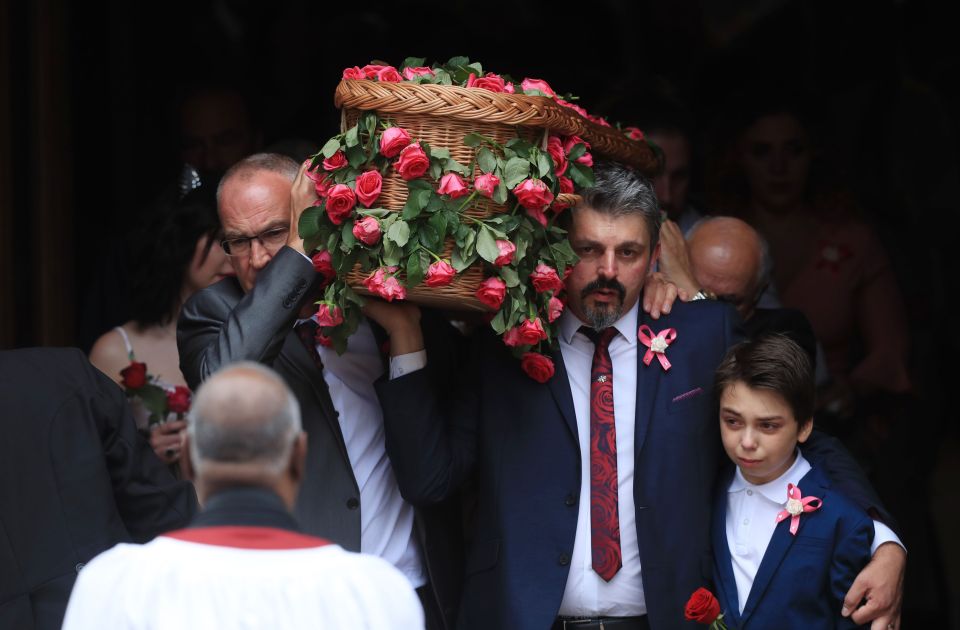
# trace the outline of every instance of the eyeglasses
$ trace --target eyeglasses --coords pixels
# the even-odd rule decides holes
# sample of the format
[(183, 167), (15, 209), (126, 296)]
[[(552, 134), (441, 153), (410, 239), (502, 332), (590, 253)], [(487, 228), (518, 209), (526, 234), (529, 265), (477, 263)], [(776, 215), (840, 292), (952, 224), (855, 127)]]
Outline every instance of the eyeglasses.
[(260, 245), (272, 253), (278, 249), (286, 242), (290, 227), (283, 226), (272, 228), (254, 236), (246, 236), (222, 240), (220, 243), (225, 253), (229, 256), (248, 256), (251, 249), (251, 244), (254, 239), (260, 242)]

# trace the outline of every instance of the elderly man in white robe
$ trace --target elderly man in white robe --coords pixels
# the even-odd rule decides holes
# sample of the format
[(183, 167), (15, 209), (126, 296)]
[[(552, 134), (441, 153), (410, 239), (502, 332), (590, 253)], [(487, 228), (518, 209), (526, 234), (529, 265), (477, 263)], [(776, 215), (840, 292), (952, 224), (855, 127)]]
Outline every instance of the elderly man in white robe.
[(290, 512), (302, 478), (307, 445), (296, 398), (272, 369), (246, 362), (230, 365), (209, 379), (198, 391), (190, 415), (185, 447), (190, 455), (190, 473), (204, 508), (188, 528), (166, 534), (145, 545), (121, 544), (95, 558), (81, 571), (70, 599), (63, 628), (67, 630), (103, 629), (336, 628), (397, 629), (424, 628), (423, 611), (409, 581), (391, 564), (377, 557), (349, 552), (325, 540), (301, 534)]

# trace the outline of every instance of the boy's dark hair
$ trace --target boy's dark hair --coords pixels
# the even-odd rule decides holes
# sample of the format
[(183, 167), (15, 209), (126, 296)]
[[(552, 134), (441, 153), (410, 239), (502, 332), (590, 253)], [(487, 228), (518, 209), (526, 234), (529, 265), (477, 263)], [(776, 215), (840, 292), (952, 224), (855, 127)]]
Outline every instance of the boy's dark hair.
[(772, 334), (740, 343), (730, 349), (716, 371), (714, 385), (718, 399), (726, 388), (739, 381), (751, 388), (769, 390), (781, 396), (789, 406), (795, 418), (801, 426), (814, 416), (815, 388), (813, 373), (807, 353), (796, 343), (784, 335)]

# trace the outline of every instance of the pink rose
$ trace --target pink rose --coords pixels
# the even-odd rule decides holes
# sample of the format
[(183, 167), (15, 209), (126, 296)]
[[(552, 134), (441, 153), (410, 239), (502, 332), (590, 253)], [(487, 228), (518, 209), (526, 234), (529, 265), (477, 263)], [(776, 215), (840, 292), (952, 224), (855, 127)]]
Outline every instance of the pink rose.
[(406, 180), (412, 180), (423, 176), (428, 170), (430, 165), (428, 157), (418, 142), (407, 146), (402, 150), (394, 166), (400, 176)]
[(342, 312), (339, 306), (324, 303), (319, 306), (316, 316), (316, 320), (319, 326), (324, 327), (335, 327), (339, 325), (344, 321)]
[(443, 260), (439, 260), (429, 266), (424, 282), (425, 286), (434, 287), (445, 286), (451, 283), (456, 273), (453, 267), (447, 262)]
[(406, 67), (403, 71), (403, 76), (408, 80), (414, 80), (418, 76), (434, 76), (435, 74), (431, 68), (427, 67)]
[(393, 301), (394, 299), (403, 300), (406, 296), (405, 289), (393, 274), (398, 270), (396, 266), (380, 267), (364, 281), (365, 287), (371, 292), (388, 301)]
[(334, 171), (342, 168), (347, 165), (347, 160), (342, 150), (338, 150), (334, 155), (323, 160), (322, 167), (327, 171)]
[(556, 96), (555, 92), (546, 81), (535, 79), (525, 78), (521, 83), (521, 87), (524, 92), (531, 90), (537, 90), (549, 96)]
[(555, 269), (547, 265), (540, 263), (530, 275), (530, 277), (537, 292), (542, 293), (548, 291), (557, 291), (563, 288), (563, 283), (559, 277)]
[(381, 235), (381, 230), (380, 225), (377, 219), (368, 215), (355, 223), (352, 230), (353, 235), (360, 241), (368, 246), (372, 246), (379, 242)]
[(504, 86), (504, 90), (502, 90), (506, 93), (514, 94), (515, 92), (515, 87), (513, 83), (509, 82), (507, 82)]
[(563, 301), (556, 297), (551, 297), (548, 303), (547, 308), (548, 313), (547, 316), (548, 322), (552, 323), (560, 317), (565, 307)]
[(560, 193), (567, 194), (574, 194), (574, 185), (571, 179), (567, 177), (561, 176), (558, 179)]
[(540, 224), (545, 228), (548, 224), (548, 220), (545, 214), (542, 210), (536, 209), (526, 209), (525, 211), (528, 216), (536, 221)]
[(364, 75), (366, 79), (375, 79), (378, 73), (382, 70), (389, 66), (369, 64), (360, 69)]
[(499, 178), (490, 172), (489, 174), (481, 174), (474, 179), (474, 187), (478, 193), (487, 198), (491, 198), (500, 182)]
[(331, 221), (336, 225), (342, 224), (345, 218), (349, 216), (356, 203), (355, 195), (352, 189), (348, 186), (344, 184), (338, 184), (331, 187), (327, 192), (326, 205), (326, 211)]
[(513, 189), (513, 193), (523, 207), (529, 210), (542, 211), (552, 203), (554, 196), (545, 183), (539, 179), (527, 179), (522, 182)]
[(453, 199), (462, 197), (468, 194), (469, 188), (463, 178), (458, 173), (450, 172), (442, 176), (437, 191), (440, 194), (447, 194)]
[(550, 155), (553, 161), (555, 174), (559, 176), (566, 172), (568, 164), (562, 141), (559, 137), (551, 135), (548, 140), (547, 151)]
[(309, 169), (304, 171), (305, 175), (314, 182), (316, 193), (319, 198), (325, 197), (331, 182), (330, 176), (326, 173), (316, 170)]
[(479, 88), (494, 92), (500, 93), (505, 92), (505, 82), (503, 78), (493, 73), (488, 73), (483, 77), (478, 78), (474, 73), (470, 73), (466, 87), (473, 88)]
[(503, 341), (507, 346), (514, 347), (525, 345), (534, 345), (547, 338), (539, 317), (532, 320), (526, 320), (522, 324), (511, 329), (505, 332), (503, 336)]
[(499, 252), (499, 256), (495, 259), (494, 264), (500, 267), (508, 265), (512, 262), (517, 247), (510, 241), (506, 240), (496, 240), (496, 244)]
[(569, 136), (564, 143), (564, 150), (568, 155), (577, 144), (583, 144), (588, 151), (576, 159), (576, 162), (589, 167), (593, 167), (593, 160), (591, 154), (588, 152), (591, 147), (590, 144), (578, 136), (574, 135), (575, 136)]
[(600, 116), (588, 115), (588, 118), (593, 122), (599, 125), (606, 127), (611, 127), (610, 123), (604, 118)]
[(555, 369), (552, 360), (544, 355), (534, 352), (526, 352), (521, 359), (521, 367), (525, 373), (539, 383), (546, 383), (554, 374)]
[(494, 310), (499, 309), (506, 295), (506, 285), (504, 281), (496, 277), (490, 277), (483, 281), (477, 290), (475, 295), (480, 302)]
[(407, 131), (400, 127), (389, 127), (382, 132), (380, 143), (380, 153), (385, 157), (392, 158), (398, 155), (402, 149), (409, 145), (411, 141), (411, 137)]
[(168, 406), (169, 412), (180, 414), (186, 413), (189, 409), (191, 404), (191, 391), (185, 386), (177, 385), (172, 392), (166, 392)]
[(377, 80), (381, 82), (400, 82), (404, 79), (397, 70), (397, 69), (391, 66), (386, 66), (379, 70), (376, 75)]
[(584, 117), (588, 117), (589, 115), (585, 109), (575, 104), (571, 103), (559, 98), (555, 98), (556, 102), (561, 105), (575, 111), (579, 114)]
[(366, 78), (366, 76), (363, 71), (358, 67), (354, 66), (354, 67), (344, 69), (342, 77), (344, 79), (358, 80), (362, 80)]
[(316, 343), (325, 347), (332, 347), (333, 343), (332, 338), (318, 331), (315, 336)]
[(366, 171), (358, 176), (355, 183), (356, 188), (355, 193), (359, 201), (366, 207), (371, 207), (381, 194), (382, 190), (382, 177), (380, 173), (374, 169), (370, 171)]
[(645, 138), (644, 134), (640, 128), (634, 127), (625, 127), (624, 130), (627, 134), (630, 139), (637, 141), (643, 141)]
[(327, 285), (336, 277), (336, 273), (332, 265), (332, 258), (329, 251), (324, 250), (313, 255), (312, 260), (313, 265), (316, 272), (322, 275), (324, 279), (323, 286)]

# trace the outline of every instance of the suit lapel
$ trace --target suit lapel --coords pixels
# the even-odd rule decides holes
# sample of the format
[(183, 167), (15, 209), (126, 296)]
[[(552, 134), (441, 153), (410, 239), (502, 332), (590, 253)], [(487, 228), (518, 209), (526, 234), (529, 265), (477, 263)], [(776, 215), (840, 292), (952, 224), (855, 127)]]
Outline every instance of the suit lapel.
[(726, 535), (726, 515), (728, 499), (727, 489), (732, 477), (733, 470), (729, 469), (729, 474), (725, 474), (715, 498), (713, 515), (712, 540), (715, 558), (715, 564), (719, 573), (717, 586), (719, 601), (727, 619), (732, 619), (734, 627), (740, 627), (739, 600), (737, 586), (732, 567), (732, 560)]
[[(637, 352), (637, 385), (635, 423), (635, 458), (639, 458), (648, 432), (650, 421), (654, 414), (657, 391), (663, 371), (655, 361), (648, 366), (644, 365), (643, 358), (646, 352), (646, 347), (638, 341)], [(652, 327), (653, 320), (648, 319), (648, 315), (640, 307), (638, 319), (638, 327), (644, 323)], [(668, 319), (665, 315), (658, 323), (661, 327), (665, 327)]]
[[(790, 533), (790, 519), (786, 519), (777, 524), (770, 542), (766, 550), (753, 582), (742, 616), (742, 621), (744, 625), (769, 586), (772, 579), (783, 563), (797, 536), (802, 534), (808, 519), (816, 512), (801, 515), (796, 536)], [(812, 494), (823, 499), (826, 493), (824, 480), (817, 469), (812, 469), (800, 481), (798, 485), (805, 496)], [(784, 487), (784, 502), (786, 499), (786, 487)]]
[(569, 381), (562, 355), (562, 351), (558, 348), (551, 353), (555, 371), (554, 376), (547, 381), (549, 388), (571, 434), (575, 442), (579, 444), (577, 424)]
[(288, 359), (293, 368), (300, 373), (302, 378), (315, 392), (320, 408), (321, 414), (333, 433), (338, 439), (336, 440), (338, 448), (345, 462), (350, 463), (340, 425), (337, 412), (332, 402), (326, 382), (321, 371), (317, 367), (298, 337), (296, 332), (291, 329), (284, 341), (284, 346), (279, 357)]

